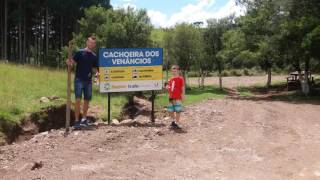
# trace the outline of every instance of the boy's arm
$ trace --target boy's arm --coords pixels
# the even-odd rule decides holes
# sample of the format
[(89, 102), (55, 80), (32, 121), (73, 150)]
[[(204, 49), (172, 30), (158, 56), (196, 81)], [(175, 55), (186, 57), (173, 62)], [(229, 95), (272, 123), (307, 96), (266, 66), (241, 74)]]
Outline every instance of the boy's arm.
[(181, 95), (183, 101), (185, 98), (185, 83), (183, 78), (182, 77), (183, 82), (182, 89), (182, 97)]

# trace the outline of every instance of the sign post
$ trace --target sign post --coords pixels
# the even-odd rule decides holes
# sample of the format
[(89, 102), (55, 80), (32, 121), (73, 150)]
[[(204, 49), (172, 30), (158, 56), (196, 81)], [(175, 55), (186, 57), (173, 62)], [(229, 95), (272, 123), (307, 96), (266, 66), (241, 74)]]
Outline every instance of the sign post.
[(111, 110), (110, 103), (111, 105), (110, 101), (111, 103), (111, 97), (109, 92), (108, 95), (108, 112), (107, 110), (108, 114), (108, 118), (107, 118), (109, 126), (111, 123)]
[(110, 124), (110, 93), (117, 92), (151, 91), (152, 91), (152, 108), (151, 119), (154, 123), (154, 102), (155, 90), (161, 90), (162, 88), (163, 73), (162, 69), (163, 59), (163, 48), (129, 48), (125, 49), (119, 48), (114, 48), (112, 49), (100, 49), (99, 54), (100, 89), (100, 93), (108, 93), (108, 121)]

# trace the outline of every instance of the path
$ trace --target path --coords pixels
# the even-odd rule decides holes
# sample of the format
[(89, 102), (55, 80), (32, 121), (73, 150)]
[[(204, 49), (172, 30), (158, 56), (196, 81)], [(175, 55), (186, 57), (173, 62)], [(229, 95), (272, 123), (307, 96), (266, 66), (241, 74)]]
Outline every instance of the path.
[[(65, 139), (60, 131), (55, 131), (48, 134), (41, 135), (28, 142), (8, 146), (0, 147), (0, 177), (5, 180), (24, 179), (124, 179), (178, 179), (255, 180), (309, 180), (320, 179), (320, 124), (319, 120), (320, 106), (311, 104), (295, 104), (284, 102), (260, 101), (226, 99), (222, 100), (212, 100), (189, 106), (183, 116), (184, 121), (183, 125), (187, 133), (177, 133), (168, 129), (169, 122), (165, 121), (158, 122), (157, 127), (100, 127), (95, 131), (74, 132)], [(37, 167), (34, 162), (38, 162)], [(36, 170), (31, 170), (32, 166)]]
[[(239, 86), (251, 86), (259, 84), (266, 84), (267, 80), (267, 76), (241, 76), (239, 77), (223, 77), (223, 86), (229, 88), (235, 88)], [(219, 78), (217, 77), (208, 77), (206, 78), (205, 79), (205, 85), (214, 85), (219, 86)], [(273, 82), (280, 81), (286, 81), (286, 76), (272, 76), (272, 80)], [(191, 84), (198, 85), (198, 78), (190, 78), (189, 80)]]

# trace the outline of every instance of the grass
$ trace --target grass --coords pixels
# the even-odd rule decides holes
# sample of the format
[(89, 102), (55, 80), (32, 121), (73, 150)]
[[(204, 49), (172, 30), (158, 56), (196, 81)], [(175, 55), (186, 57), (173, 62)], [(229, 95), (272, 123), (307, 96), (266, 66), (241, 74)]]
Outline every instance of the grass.
[[(30, 113), (37, 112), (44, 108), (51, 106), (57, 106), (66, 103), (66, 71), (46, 68), (41, 68), (24, 65), (20, 65), (0, 63), (0, 72), (2, 72), (0, 78), (1, 85), (0, 86), (0, 120), (9, 122), (10, 123), (18, 123)], [(203, 89), (199, 89), (195, 87), (192, 87), (187, 93), (187, 97), (184, 103), (186, 105), (190, 104), (211, 98), (224, 98), (227, 94), (216, 87), (206, 87)], [(123, 107), (127, 102), (126, 93), (113, 93), (111, 97), (111, 103), (112, 117), (117, 119), (120, 115)], [(107, 94), (103, 94), (99, 93), (99, 87), (94, 84), (93, 91), (93, 99), (91, 103), (104, 109), (103, 113), (100, 114), (98, 118), (106, 118), (107, 114)], [(167, 94), (158, 94), (156, 101), (156, 108), (160, 108), (168, 104), (168, 99)], [(40, 97), (49, 97), (51, 96), (58, 96), (61, 100), (48, 103), (40, 103)], [(72, 100), (74, 103), (74, 98)]]
[[(66, 99), (66, 72), (45, 68), (38, 68), (29, 66), (8, 64), (0, 63), (0, 71), (3, 74), (0, 78), (1, 85), (0, 90), (1, 103), (0, 104), (0, 119), (13, 123), (17, 123), (29, 113), (36, 112), (46, 107), (64, 104)], [(92, 104), (103, 107), (107, 106), (106, 94), (100, 94), (97, 86), (94, 86)], [(115, 99), (112, 103), (113, 115), (114, 117), (119, 116), (121, 111), (119, 107), (127, 102), (125, 97), (121, 95), (114, 95)], [(61, 100), (48, 103), (40, 103), (40, 97), (49, 97), (51, 96), (58, 96)], [(107, 114), (101, 114), (102, 117)]]
[[(285, 92), (286, 90), (286, 82), (284, 81), (277, 81), (273, 82), (270, 88), (271, 92), (272, 91), (276, 90), (283, 93), (273, 95), (270, 97), (274, 100), (291, 101), (305, 101), (320, 100), (320, 91), (319, 87), (320, 81), (320, 77), (316, 76), (315, 80), (316, 88), (311, 90), (310, 94), (308, 95), (303, 94), (300, 90)], [(266, 86), (262, 84), (256, 84), (256, 85), (248, 87), (244, 87), (244, 86), (237, 87), (238, 92), (240, 93), (240, 97), (251, 97), (256, 93), (266, 93), (268, 92)]]
[[(184, 105), (188, 105), (194, 103), (200, 102), (204, 100), (211, 99), (219, 99), (224, 98), (227, 96), (227, 92), (224, 91), (219, 89), (218, 87), (207, 86), (202, 89), (196, 88), (198, 87), (192, 86), (186, 93), (186, 97), (184, 101), (183, 102)], [(162, 108), (168, 105), (168, 94), (166, 93), (164, 94), (159, 94), (156, 99), (156, 107), (158, 108)]]

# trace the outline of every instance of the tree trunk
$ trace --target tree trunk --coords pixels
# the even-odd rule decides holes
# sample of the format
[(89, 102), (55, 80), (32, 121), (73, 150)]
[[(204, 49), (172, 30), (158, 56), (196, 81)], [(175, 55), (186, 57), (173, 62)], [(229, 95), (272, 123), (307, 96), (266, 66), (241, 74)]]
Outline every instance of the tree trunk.
[(48, 2), (46, 1), (45, 17), (45, 54), (44, 52), (45, 56), (44, 57), (46, 61), (48, 60), (49, 44), (49, 19), (48, 15), (49, 17)]
[(22, 0), (19, 0), (18, 4), (19, 8), (19, 16), (18, 31), (18, 39), (19, 37), (18, 44), (18, 51), (19, 63), (22, 63)]
[(308, 57), (305, 61), (305, 66), (304, 77), (301, 72), (300, 70), (299, 73), (299, 80), (301, 85), (301, 89), (303, 94), (308, 95), (310, 92), (309, 77), (309, 70), (310, 62)]
[(303, 77), (303, 75), (302, 75), (301, 71), (298, 71), (299, 76), (299, 80), (301, 87), (302, 93), (306, 95), (309, 94), (310, 90), (309, 84), (308, 81), (308, 72), (305, 72)]
[(223, 88), (222, 79), (222, 71), (221, 64), (219, 61), (218, 65), (218, 69), (219, 83), (219, 87), (222, 91)]
[(185, 93), (188, 86), (188, 71), (185, 70), (181, 73), (183, 73), (183, 77), (185, 82)]
[(8, 17), (7, 19), (8, 15), (7, 16), (8, 12), (7, 0), (4, 0), (4, 59), (6, 60), (8, 59), (7, 52), (8, 52), (7, 45), (8, 45), (7, 40), (7, 35), (8, 33), (7, 34), (8, 24), (8, 19), (7, 21)]
[(202, 73), (200, 69), (197, 80), (198, 82), (198, 88), (202, 87), (201, 86), (201, 81)]
[(272, 79), (272, 71), (271, 67), (268, 67), (267, 72), (267, 76), (268, 74), (267, 79), (267, 88), (269, 89), (271, 85)]
[(206, 76), (207, 78), (208, 73), (209, 72), (205, 71), (202, 76), (201, 79), (201, 85), (204, 90), (204, 83)]
[(63, 62), (62, 50), (63, 46), (63, 14), (61, 11), (60, 20), (60, 54), (58, 65), (58, 70), (60, 67), (60, 63)]
[(24, 33), (22, 34), (24, 34), (23, 43), (23, 50), (22, 54), (23, 53), (22, 57), (23, 61), (23, 63), (26, 63), (26, 45), (27, 37), (27, 33), (26, 26), (27, 28), (26, 23), (26, 4), (25, 2), (24, 9), (24, 18), (23, 29)]

